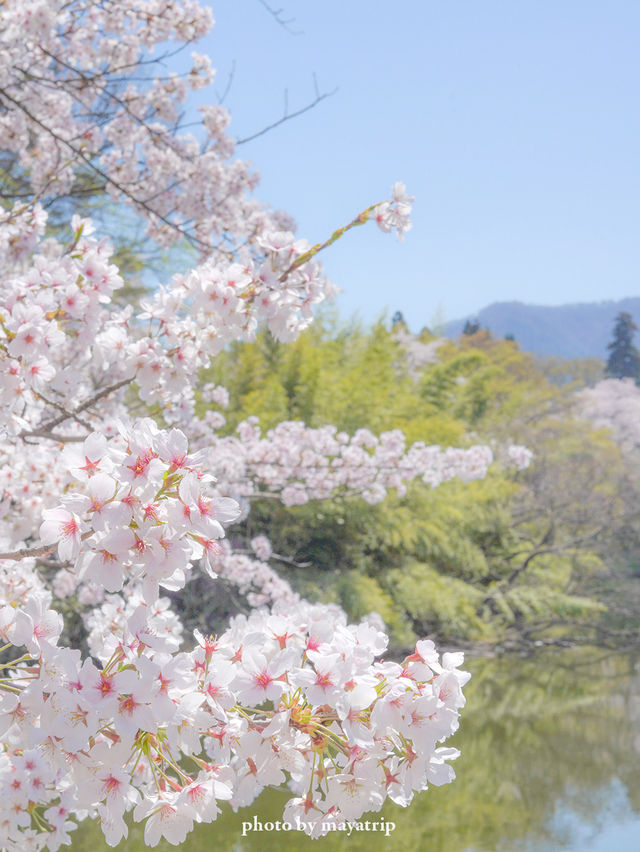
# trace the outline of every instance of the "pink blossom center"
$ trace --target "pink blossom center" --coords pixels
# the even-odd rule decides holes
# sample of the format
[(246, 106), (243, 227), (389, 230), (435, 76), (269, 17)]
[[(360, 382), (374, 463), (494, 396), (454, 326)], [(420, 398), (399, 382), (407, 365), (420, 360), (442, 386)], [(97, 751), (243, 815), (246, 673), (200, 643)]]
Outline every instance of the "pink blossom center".
[(110, 774), (105, 780), (103, 788), (104, 792), (108, 795), (115, 794), (118, 792), (121, 785), (121, 781)]
[(260, 688), (266, 689), (274, 679), (269, 675), (267, 671), (264, 671), (260, 673), (255, 675), (254, 677), (256, 685), (262, 687)]
[(334, 685), (332, 681), (329, 673), (318, 673), (316, 677), (316, 685), (324, 689)]
[(212, 501), (204, 499), (202, 496), (199, 496), (197, 503), (198, 508), (201, 514), (207, 516), (214, 516)]
[(75, 519), (71, 517), (71, 519), (67, 521), (62, 523), (61, 528), (62, 537), (66, 538), (71, 537), (77, 534), (78, 530), (78, 525)]
[(135, 711), (138, 705), (133, 696), (134, 695), (128, 695), (120, 700), (120, 712), (132, 715)]
[(101, 459), (94, 461), (85, 456), (85, 465), (78, 469), (85, 471), (88, 475), (92, 475), (94, 473), (98, 470)]

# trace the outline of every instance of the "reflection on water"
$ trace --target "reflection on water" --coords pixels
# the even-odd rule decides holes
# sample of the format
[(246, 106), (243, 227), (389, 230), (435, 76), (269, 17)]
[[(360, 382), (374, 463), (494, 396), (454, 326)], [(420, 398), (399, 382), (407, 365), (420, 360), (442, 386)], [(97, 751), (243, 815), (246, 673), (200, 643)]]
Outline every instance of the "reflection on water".
[[(634, 852), (639, 849), (640, 823), (638, 816), (631, 807), (626, 788), (617, 778), (600, 791), (601, 802), (598, 809), (594, 810), (590, 820), (585, 820), (581, 813), (577, 812), (565, 802), (560, 803), (552, 818), (554, 833), (558, 839), (556, 848), (561, 848), (570, 852)], [(549, 846), (534, 842), (522, 847), (527, 852), (548, 852)]]
[[(545, 652), (532, 659), (509, 658), (469, 660), (466, 666), (474, 675), (465, 689), (467, 707), (462, 711), (461, 728), (451, 742), (463, 752), (456, 764), (457, 780), (451, 785), (426, 791), (406, 810), (390, 804), (369, 819), (395, 822), (396, 828), (388, 838), (376, 832), (353, 832), (349, 838), (341, 832), (313, 842), (298, 832), (252, 832), (242, 837), (242, 821), (274, 822), (282, 817), (282, 808), (287, 796), (273, 791), (265, 794), (251, 807), (235, 815), (228, 811), (215, 824), (197, 827), (182, 847), (189, 852), (255, 852), (259, 850), (331, 852), (348, 849), (357, 852), (398, 849), (414, 852), (632, 852), (640, 851), (640, 661), (628, 655), (606, 655), (582, 650), (556, 654)], [(106, 848), (98, 827), (85, 825), (76, 832), (72, 849), (83, 852)], [(144, 848), (141, 827), (136, 824), (118, 850), (136, 852)], [(176, 848), (162, 843), (156, 848), (166, 850)]]

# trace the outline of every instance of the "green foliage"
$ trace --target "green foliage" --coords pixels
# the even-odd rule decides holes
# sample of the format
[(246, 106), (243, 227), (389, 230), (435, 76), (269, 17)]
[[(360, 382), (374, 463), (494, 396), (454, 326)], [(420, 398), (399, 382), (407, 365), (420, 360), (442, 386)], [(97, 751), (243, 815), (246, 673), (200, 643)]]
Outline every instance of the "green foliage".
[(385, 590), (377, 579), (357, 571), (344, 572), (337, 585), (341, 605), (356, 618), (360, 619), (370, 613), (374, 612), (380, 615), (394, 636), (395, 641), (398, 645), (411, 646), (415, 641), (415, 635), (407, 619), (408, 611), (404, 610), (397, 594)]
[(289, 555), (298, 566), (284, 565), (279, 570), (302, 594), (341, 604), (354, 619), (376, 610), (388, 624), (394, 648), (406, 648), (419, 636), (429, 634), (450, 642), (474, 642), (509, 645), (528, 637), (584, 636), (600, 622), (603, 605), (592, 594), (606, 574), (618, 531), (627, 523), (630, 483), (617, 448), (608, 437), (571, 418), (571, 387), (549, 381), (538, 362), (509, 340), (495, 340), (484, 329), (440, 346), (437, 361), (410, 372), (406, 351), (381, 322), (368, 332), (356, 325), (341, 327), (328, 316), (291, 344), (284, 345), (262, 332), (256, 346), (234, 345), (203, 378), (226, 385), (231, 397), (226, 429), (230, 432), (248, 415), (257, 414), (264, 429), (286, 419), (299, 419), (314, 427), (330, 423), (350, 433), (364, 426), (375, 432), (398, 428), (412, 441), (460, 446), (493, 441), (497, 449), (513, 441), (533, 449), (535, 460), (529, 471), (518, 473), (496, 461), (486, 479), (472, 483), (448, 482), (434, 490), (420, 482), (412, 483), (404, 497), (393, 494), (374, 507), (359, 499), (338, 499), (287, 509), (273, 500), (255, 501), (247, 533), (270, 535), (276, 552)]
[(440, 572), (431, 565), (407, 560), (402, 568), (389, 571), (386, 580), (390, 588), (394, 589), (394, 596), (411, 620), (415, 636), (434, 635), (445, 641), (463, 637), (472, 641), (491, 639), (492, 632), (478, 613), (483, 599), (483, 592), (472, 584)]
[(311, 329), (290, 344), (277, 343), (266, 330), (261, 332), (256, 345), (234, 344), (204, 376), (205, 380), (223, 383), (230, 391), (231, 403), (226, 415), (228, 431), (233, 431), (239, 422), (251, 414), (256, 414), (265, 430), (283, 419), (301, 420), (316, 427), (330, 423), (351, 433), (360, 428), (368, 428), (377, 433), (396, 428), (403, 429), (409, 441), (424, 440), (430, 443), (454, 444), (463, 439), (464, 428), (451, 413), (443, 414), (436, 405), (429, 409), (422, 405), (419, 389), (403, 368), (405, 353), (380, 321), (368, 334), (355, 325), (337, 330), (329, 320), (319, 319)]
[(555, 357), (537, 357), (536, 366), (545, 376), (548, 381), (554, 384), (562, 386), (570, 386), (578, 388), (593, 386), (605, 377), (603, 360), (596, 358), (566, 359)]

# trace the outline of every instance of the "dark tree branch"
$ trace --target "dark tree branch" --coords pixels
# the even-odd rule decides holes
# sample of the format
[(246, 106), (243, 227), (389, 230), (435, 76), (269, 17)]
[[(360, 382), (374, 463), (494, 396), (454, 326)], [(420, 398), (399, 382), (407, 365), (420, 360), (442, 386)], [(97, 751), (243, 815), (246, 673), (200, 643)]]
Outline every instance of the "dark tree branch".
[[(98, 392), (78, 406), (71, 412), (65, 411), (58, 417), (48, 421), (38, 429), (33, 431), (22, 431), (18, 437), (46, 437), (56, 440), (63, 440), (53, 436), (51, 430), (65, 421), (72, 418), (76, 419), (78, 414), (89, 408), (101, 399), (113, 392), (129, 384), (133, 381), (134, 377), (130, 377), (100, 390)], [(84, 440), (84, 437), (73, 437), (66, 440)]]
[[(19, 561), (25, 558), (43, 556), (48, 554), (55, 550), (58, 546), (58, 542), (54, 542), (53, 544), (22, 548), (12, 552), (0, 553), (0, 559), (15, 561)], [(81, 535), (81, 540), (85, 540), (95, 533), (93, 530), (88, 530)]]

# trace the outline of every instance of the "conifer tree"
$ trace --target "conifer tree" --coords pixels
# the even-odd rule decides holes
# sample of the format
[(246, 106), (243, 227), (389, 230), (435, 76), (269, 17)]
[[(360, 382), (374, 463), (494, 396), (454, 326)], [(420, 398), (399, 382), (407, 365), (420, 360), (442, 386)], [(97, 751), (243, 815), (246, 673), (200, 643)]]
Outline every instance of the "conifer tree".
[(463, 329), (462, 334), (466, 336), (470, 336), (476, 334), (480, 329), (480, 323), (476, 318), (475, 320), (467, 320)]
[(607, 347), (610, 352), (606, 366), (606, 373), (609, 377), (616, 378), (630, 377), (637, 381), (640, 376), (640, 354), (633, 342), (633, 337), (637, 327), (630, 313), (621, 311), (616, 318), (612, 340)]

